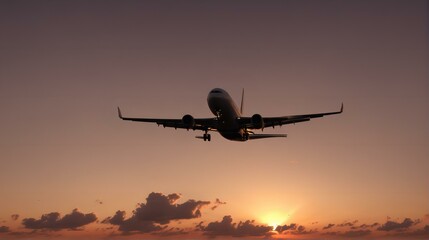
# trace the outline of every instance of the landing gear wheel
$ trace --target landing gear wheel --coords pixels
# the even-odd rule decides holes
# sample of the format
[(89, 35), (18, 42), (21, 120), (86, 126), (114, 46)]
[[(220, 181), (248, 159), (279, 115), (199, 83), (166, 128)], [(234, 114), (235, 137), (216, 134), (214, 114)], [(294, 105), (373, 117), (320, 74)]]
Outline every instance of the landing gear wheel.
[(244, 136), (243, 136), (245, 141), (249, 140), (249, 133), (245, 133)]
[(206, 133), (204, 134), (203, 135), (203, 140), (206, 141), (211, 141), (211, 135)]

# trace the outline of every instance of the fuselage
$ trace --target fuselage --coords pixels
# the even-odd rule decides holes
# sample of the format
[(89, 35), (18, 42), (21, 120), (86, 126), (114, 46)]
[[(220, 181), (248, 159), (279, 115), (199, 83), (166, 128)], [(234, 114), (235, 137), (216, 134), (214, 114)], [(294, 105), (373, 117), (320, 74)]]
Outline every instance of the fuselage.
[(241, 141), (245, 141), (248, 139), (245, 137), (246, 133), (244, 129), (240, 128), (238, 121), (241, 115), (240, 111), (235, 103), (228, 93), (224, 90), (219, 88), (214, 88), (208, 95), (207, 101), (210, 109), (213, 114), (217, 117), (219, 121), (218, 132), (225, 138), (230, 140)]

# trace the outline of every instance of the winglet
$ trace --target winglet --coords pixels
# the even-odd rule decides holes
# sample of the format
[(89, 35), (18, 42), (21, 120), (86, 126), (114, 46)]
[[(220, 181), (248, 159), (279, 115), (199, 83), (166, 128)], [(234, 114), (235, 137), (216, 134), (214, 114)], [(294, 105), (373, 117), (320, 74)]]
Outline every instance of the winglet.
[(241, 100), (240, 113), (243, 114), (244, 99), (244, 87), (242, 90), (242, 96)]
[(340, 112), (341, 114), (343, 111), (344, 106), (342, 102)]
[(120, 119), (124, 119), (123, 118), (121, 111), (119, 107), (117, 107), (118, 111), (118, 115)]

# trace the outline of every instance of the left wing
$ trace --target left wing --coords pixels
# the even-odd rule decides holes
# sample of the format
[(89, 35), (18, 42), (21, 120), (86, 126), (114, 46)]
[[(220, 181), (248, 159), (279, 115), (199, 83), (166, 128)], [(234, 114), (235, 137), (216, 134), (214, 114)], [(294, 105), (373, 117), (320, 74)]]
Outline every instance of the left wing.
[[(313, 118), (318, 118), (329, 115), (339, 114), (343, 112), (343, 103), (339, 111), (312, 114), (298, 115), (294, 115), (278, 117), (264, 117), (263, 119), (263, 123), (264, 121), (263, 127), (271, 127), (284, 125), (289, 124), (294, 124), (300, 122), (310, 121)], [(253, 129), (255, 128), (252, 123), (251, 117), (241, 117), (240, 120), (242, 125), (247, 128), (249, 129)]]
[(184, 118), (180, 119), (169, 119), (147, 118), (140, 118), (124, 117), (119, 107), (118, 108), (118, 115), (120, 119), (129, 121), (144, 122), (155, 123), (164, 127), (169, 127), (177, 129), (177, 128), (197, 130), (212, 131), (217, 131), (218, 123), (216, 118), (193, 118), (189, 115), (192, 119), (192, 124), (189, 122), (184, 122)]

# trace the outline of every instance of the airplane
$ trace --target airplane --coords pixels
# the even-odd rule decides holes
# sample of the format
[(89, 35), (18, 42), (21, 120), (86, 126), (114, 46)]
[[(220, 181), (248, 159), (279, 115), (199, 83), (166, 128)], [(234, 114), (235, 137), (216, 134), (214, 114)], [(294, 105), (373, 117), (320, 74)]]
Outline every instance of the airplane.
[(209, 108), (215, 117), (207, 118), (195, 118), (189, 114), (184, 115), (181, 119), (136, 118), (123, 116), (118, 106), (118, 115), (120, 119), (130, 121), (155, 123), (159, 126), (184, 129), (201, 130), (205, 133), (201, 136), (196, 136), (196, 138), (206, 141), (211, 141), (211, 135), (207, 132), (212, 131), (217, 131), (220, 135), (226, 139), (234, 141), (243, 141), (267, 138), (278, 138), (287, 137), (287, 134), (257, 134), (252, 131), (258, 129), (263, 130), (265, 128), (285, 125), (308, 121), (313, 118), (317, 118), (329, 115), (339, 114), (343, 112), (343, 103), (339, 111), (312, 114), (283, 116), (279, 117), (263, 117), (259, 114), (255, 114), (250, 117), (246, 117), (242, 116), (243, 110), (244, 90), (243, 88), (240, 111), (229, 94), (224, 90), (220, 88), (215, 88), (208, 93), (207, 101)]

